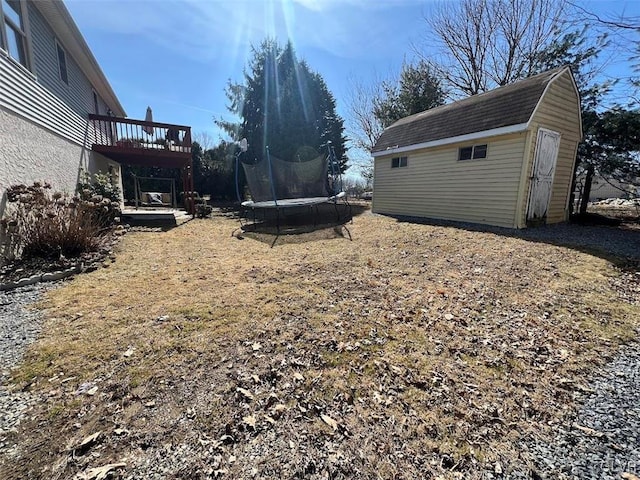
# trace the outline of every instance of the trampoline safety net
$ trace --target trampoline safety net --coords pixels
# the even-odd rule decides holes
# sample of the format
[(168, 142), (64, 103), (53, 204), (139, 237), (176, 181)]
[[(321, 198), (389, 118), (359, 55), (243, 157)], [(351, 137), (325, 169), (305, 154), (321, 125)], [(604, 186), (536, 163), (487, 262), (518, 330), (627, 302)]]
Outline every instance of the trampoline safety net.
[(297, 161), (285, 161), (267, 152), (266, 157), (255, 163), (242, 163), (253, 202), (260, 202), (285, 199), (317, 197), (325, 197), (329, 196), (328, 162), (325, 155), (314, 152), (314, 156), (307, 155), (307, 160), (298, 155)]

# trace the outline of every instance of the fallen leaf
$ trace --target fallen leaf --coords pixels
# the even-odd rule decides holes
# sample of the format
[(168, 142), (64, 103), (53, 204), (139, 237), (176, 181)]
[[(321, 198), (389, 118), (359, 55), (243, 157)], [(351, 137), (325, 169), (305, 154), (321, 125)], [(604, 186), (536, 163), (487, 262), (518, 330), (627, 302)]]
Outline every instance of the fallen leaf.
[(323, 414), (321, 414), (321, 419), (329, 426), (335, 431), (338, 429), (338, 423), (333, 419), (327, 415)]
[(294, 372), (293, 376), (294, 376), (295, 379), (299, 381), (303, 381), (304, 380), (304, 376), (298, 372)]
[(248, 399), (253, 400), (254, 396), (249, 390), (239, 387), (237, 389), (238, 393), (239, 392), (245, 397)]
[(243, 417), (243, 423), (244, 423), (253, 428), (255, 428), (256, 424), (256, 418), (252, 415), (247, 416)]
[(96, 467), (77, 474), (74, 480), (103, 480), (107, 478), (110, 472), (117, 469), (126, 467), (126, 463), (116, 463), (112, 464), (108, 464), (100, 467)]
[(99, 431), (85, 438), (80, 444), (80, 448), (83, 448), (89, 446), (97, 441), (98, 438), (102, 435), (102, 431)]
[(95, 395), (96, 392), (97, 394), (98, 388), (99, 387), (95, 386), (90, 389), (86, 391), (86, 395), (91, 396)]
[(582, 426), (574, 422), (573, 427), (579, 430), (588, 435), (595, 436), (593, 437), (600, 438), (606, 435), (603, 433), (588, 427)]
[(640, 477), (632, 473), (628, 472), (623, 472), (620, 477), (626, 480), (640, 480)]

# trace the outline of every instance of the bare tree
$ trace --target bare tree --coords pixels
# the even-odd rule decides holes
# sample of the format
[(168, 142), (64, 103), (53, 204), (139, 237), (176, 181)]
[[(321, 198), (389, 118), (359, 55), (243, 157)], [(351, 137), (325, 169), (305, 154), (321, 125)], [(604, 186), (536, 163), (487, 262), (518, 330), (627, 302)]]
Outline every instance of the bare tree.
[(619, 11), (612, 9), (607, 13), (602, 15), (597, 14), (574, 2), (568, 0), (568, 4), (575, 10), (578, 21), (584, 24), (588, 24), (591, 34), (595, 31), (611, 40), (612, 49), (617, 59), (625, 56), (631, 68), (627, 76), (620, 75), (617, 71), (614, 81), (620, 82), (616, 90), (617, 97), (615, 102), (627, 103), (629, 107), (637, 108), (640, 102), (640, 16), (625, 13), (624, 4), (618, 5)]
[(371, 152), (384, 129), (383, 122), (374, 115), (375, 107), (383, 95), (382, 85), (384, 81), (376, 81), (366, 84), (352, 76), (349, 80), (349, 86), (347, 100), (347, 110), (345, 126), (350, 140), (349, 159), (349, 164), (353, 166), (365, 183), (365, 188), (371, 188), (373, 173), (373, 160)]
[(384, 129), (382, 122), (374, 115), (375, 106), (383, 96), (382, 85), (383, 81), (376, 81), (367, 85), (360, 80), (353, 78), (349, 78), (349, 92), (347, 98), (347, 102), (346, 129), (352, 145), (356, 149), (370, 153), (381, 134)]
[(217, 143), (209, 132), (203, 131), (198, 131), (200, 132), (195, 132), (193, 136), (193, 140), (201, 146), (203, 151), (211, 150), (217, 146)]
[(530, 74), (534, 65), (537, 52), (544, 48), (557, 34), (565, 7), (565, 0), (463, 0), (458, 3), (443, 3), (431, 17), (426, 19), (434, 34), (442, 55), (442, 62), (433, 62), (442, 78), (457, 91), (469, 95), (480, 93), (497, 86), (505, 85)]
[(622, 30), (632, 30), (637, 32), (640, 31), (640, 16), (628, 16), (623, 13), (615, 14), (610, 14), (604, 17), (588, 10), (572, 1), (566, 2), (574, 8), (588, 20), (594, 21), (602, 25), (613, 29)]

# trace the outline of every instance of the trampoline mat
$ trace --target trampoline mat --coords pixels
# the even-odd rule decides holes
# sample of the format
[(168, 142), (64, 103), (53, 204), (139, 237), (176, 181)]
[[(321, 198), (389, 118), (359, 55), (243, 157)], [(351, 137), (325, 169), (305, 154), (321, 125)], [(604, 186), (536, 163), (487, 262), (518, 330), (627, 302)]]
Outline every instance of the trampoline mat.
[(345, 192), (340, 192), (339, 194), (329, 197), (311, 197), (303, 198), (283, 199), (275, 201), (264, 201), (258, 202), (248, 201), (242, 202), (242, 206), (252, 208), (281, 208), (305, 206), (310, 206), (328, 202), (332, 202), (345, 196)]

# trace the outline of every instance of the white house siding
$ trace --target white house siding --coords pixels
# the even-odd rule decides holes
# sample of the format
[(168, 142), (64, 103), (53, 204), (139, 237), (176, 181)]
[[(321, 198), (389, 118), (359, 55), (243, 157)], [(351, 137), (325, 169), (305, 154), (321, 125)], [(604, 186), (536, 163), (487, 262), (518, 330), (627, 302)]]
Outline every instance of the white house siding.
[[(561, 138), (550, 203), (546, 219), (547, 223), (556, 223), (568, 220), (568, 203), (571, 187), (577, 145), (580, 140), (580, 124), (579, 101), (568, 70), (550, 84), (531, 120), (530, 127), (534, 137), (540, 127), (561, 133)], [(532, 146), (527, 159), (529, 172), (520, 194), (525, 196), (524, 208), (519, 215), (519, 225), (524, 226), (526, 222), (526, 199), (529, 193), (531, 172), (535, 150), (535, 141)]]
[(92, 143), (87, 141), (88, 118), (81, 116), (67, 105), (63, 101), (37, 82), (34, 76), (20, 65), (4, 55), (0, 54), (0, 107), (16, 114), (80, 145)]
[[(391, 158), (396, 155), (376, 157), (374, 167), (374, 184), (373, 211), (379, 213), (463, 221), (509, 227), (515, 226), (516, 209), (526, 136), (525, 132), (503, 136), (422, 150), (405, 154), (408, 158), (408, 167), (391, 169)], [(487, 159), (458, 161), (458, 149), (465, 146), (488, 143)]]
[(58, 190), (73, 192), (76, 188), (80, 166), (93, 173), (97, 164), (91, 160), (95, 157), (90, 150), (92, 136), (88, 120), (82, 117), (52, 93), (37, 82), (31, 73), (5, 55), (0, 55), (0, 218), (4, 211), (3, 199), (7, 185), (44, 180), (48, 181)]
[(61, 44), (65, 50), (69, 85), (65, 83), (60, 79), (56, 41), (58, 40), (54, 32), (32, 2), (28, 2), (28, 8), (33, 56), (33, 68), (38, 82), (62, 100), (78, 114), (84, 118), (90, 113), (98, 113), (105, 114), (107, 109), (105, 102), (98, 96), (100, 112), (94, 112), (93, 90), (91, 84), (66, 48)]

